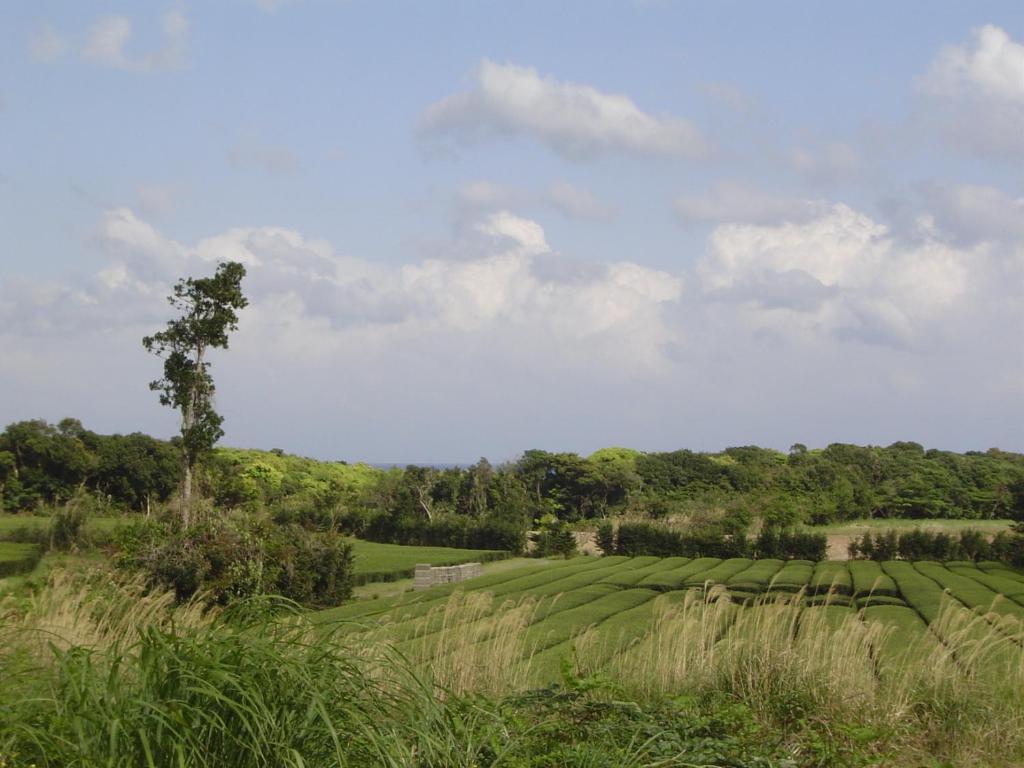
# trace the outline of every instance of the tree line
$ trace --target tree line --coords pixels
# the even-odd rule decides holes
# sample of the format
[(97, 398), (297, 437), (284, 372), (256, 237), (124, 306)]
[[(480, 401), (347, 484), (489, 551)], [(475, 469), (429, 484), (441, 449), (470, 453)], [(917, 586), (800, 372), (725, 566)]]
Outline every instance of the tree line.
[[(495, 466), (484, 458), (471, 466), (439, 468), (420, 465), (389, 469), (301, 458), (280, 452), (219, 448), (204, 455), (196, 471), (199, 492), (219, 509), (265, 510), (282, 519), (312, 526), (331, 522), (351, 529), (400, 539), (407, 528), (427, 529), (455, 518), (476, 521), (490, 520), (531, 526), (546, 520), (574, 523), (624, 515), (634, 518), (678, 520), (725, 519), (742, 522), (756, 517), (781, 528), (800, 523), (821, 524), (857, 518), (901, 518), (1024, 519), (1024, 455), (997, 450), (961, 453), (925, 449), (916, 443), (900, 442), (884, 447), (835, 444), (816, 451), (797, 444), (787, 453), (748, 445), (711, 453), (684, 450), (646, 453), (624, 448), (606, 448), (589, 455), (528, 449), (515, 461)], [(28, 512), (84, 496), (112, 511), (144, 513), (172, 501), (181, 491), (180, 437), (167, 442), (141, 433), (105, 435), (88, 430), (77, 420), (70, 417), (54, 424), (35, 419), (8, 424), (0, 435), (0, 506), (6, 512)]]

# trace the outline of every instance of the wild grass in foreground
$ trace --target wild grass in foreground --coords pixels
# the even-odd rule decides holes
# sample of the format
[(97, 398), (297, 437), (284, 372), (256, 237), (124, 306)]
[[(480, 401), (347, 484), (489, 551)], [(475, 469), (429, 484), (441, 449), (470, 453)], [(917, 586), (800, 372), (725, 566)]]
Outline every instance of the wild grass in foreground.
[(230, 611), (204, 612), (195, 603), (177, 607), (166, 595), (145, 593), (138, 583), (115, 584), (53, 574), (49, 588), (27, 603), (4, 602), (0, 608), (0, 766), (212, 766), (693, 766), (916, 765), (933, 758), (957, 765), (1014, 765), (1024, 757), (1020, 639), (966, 611), (943, 613), (942, 642), (893, 654), (890, 630), (846, 610), (804, 606), (794, 599), (740, 608), (714, 589), (707, 598), (679, 591), (657, 599), (651, 631), (624, 644), (588, 633), (576, 637), (563, 685), (527, 691), (541, 636), (523, 630), (548, 604), (532, 600), (500, 604), (492, 596), (458, 592), (404, 626), (312, 625), (305, 615), (280, 604), (253, 601)]

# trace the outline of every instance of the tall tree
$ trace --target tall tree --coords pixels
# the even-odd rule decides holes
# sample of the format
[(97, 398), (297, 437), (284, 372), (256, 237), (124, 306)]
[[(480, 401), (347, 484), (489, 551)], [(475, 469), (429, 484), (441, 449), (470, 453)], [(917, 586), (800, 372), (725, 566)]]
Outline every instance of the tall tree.
[(224, 418), (213, 409), (214, 382), (208, 371), (210, 365), (205, 358), (209, 348), (228, 348), (228, 333), (237, 329), (237, 311), (249, 304), (241, 290), (241, 282), (246, 272), (242, 264), (235, 262), (221, 262), (211, 278), (190, 278), (179, 280), (167, 300), (182, 316), (168, 322), (164, 330), (143, 339), (143, 345), (149, 351), (164, 359), (164, 376), (150, 383), (150, 389), (159, 392), (161, 404), (175, 408), (181, 412), (181, 496), (182, 522), (187, 527), (191, 522), (191, 501), (193, 469), (201, 455), (210, 450), (223, 433), (221, 426)]

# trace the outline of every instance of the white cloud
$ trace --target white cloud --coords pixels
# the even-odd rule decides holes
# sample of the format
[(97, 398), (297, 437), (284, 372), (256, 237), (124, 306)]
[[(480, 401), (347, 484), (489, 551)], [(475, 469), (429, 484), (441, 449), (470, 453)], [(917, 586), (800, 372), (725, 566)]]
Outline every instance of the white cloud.
[(681, 196), (674, 201), (674, 209), (682, 222), (688, 224), (726, 223), (771, 224), (782, 222), (804, 222), (819, 215), (827, 208), (827, 204), (820, 200), (804, 199), (771, 193), (740, 182), (723, 181), (716, 184), (705, 194)]
[(181, 12), (172, 10), (165, 13), (160, 21), (163, 35), (163, 47), (151, 53), (135, 56), (126, 51), (133, 34), (132, 22), (128, 17), (112, 15), (103, 18), (92, 27), (82, 50), (83, 57), (98, 64), (125, 71), (152, 72), (179, 68), (183, 64), (188, 26), (187, 20)]
[(1005, 31), (999, 27), (989, 24), (974, 30), (969, 44), (945, 47), (937, 56), (923, 82), (925, 89), (939, 96), (982, 95), (987, 98), (1012, 102), (1024, 103), (1024, 45), (1013, 41)]
[(998, 188), (981, 185), (960, 185), (933, 183), (924, 186), (923, 194), (928, 210), (932, 212), (937, 225), (944, 233), (958, 242), (970, 244), (988, 241), (999, 241), (1011, 243), (1024, 243), (1024, 197), (1013, 198)]
[(421, 130), (426, 134), (445, 134), (469, 141), (495, 136), (522, 135), (540, 142), (566, 157), (579, 160), (611, 152), (633, 152), (642, 154), (696, 157), (706, 153), (706, 141), (689, 121), (680, 118), (655, 116), (642, 111), (628, 96), (603, 92), (591, 86), (542, 77), (535, 69), (483, 60), (478, 67), (470, 90), (448, 96), (428, 107), (421, 117)]
[(63, 55), (67, 46), (63, 36), (48, 24), (44, 24), (30, 37), (29, 48), (31, 57), (35, 62), (47, 63), (55, 61)]
[(962, 249), (925, 235), (918, 242), (902, 243), (893, 238), (886, 227), (840, 203), (809, 223), (774, 226), (724, 225), (715, 230), (709, 240), (708, 250), (697, 266), (703, 287), (709, 296), (745, 306), (755, 324), (789, 333), (829, 333), (871, 342), (902, 345), (916, 344), (944, 320), (946, 313), (969, 304), (988, 269), (989, 246)]
[(1003, 29), (993, 25), (986, 25), (973, 31), (971, 38), (966, 44), (947, 47), (940, 51), (919, 83), (921, 89), (930, 100), (934, 114), (927, 114), (925, 119), (937, 121), (948, 137), (954, 142), (980, 154), (1018, 157), (1024, 154), (1024, 45), (1011, 39)]
[(458, 203), (473, 216), (478, 216), (481, 211), (508, 208), (513, 209), (550, 207), (569, 219), (598, 221), (612, 219), (615, 214), (615, 209), (602, 201), (587, 189), (564, 181), (557, 181), (540, 190), (534, 190), (482, 180), (475, 180), (462, 185), (458, 192)]
[(680, 278), (628, 262), (595, 265), (586, 275), (563, 276), (545, 265), (558, 259), (538, 223), (502, 211), (486, 216), (473, 227), (470, 258), (462, 246), (460, 258), (432, 258), (387, 268), (359, 259), (337, 255), (330, 244), (281, 227), (235, 228), (188, 245), (172, 240), (126, 208), (105, 212), (94, 240), (110, 262), (85, 285), (41, 286), (0, 293), (0, 324), (25, 333), (77, 333), (152, 323), (167, 311), (163, 300), (175, 278), (204, 272), (219, 260), (238, 260), (247, 266), (246, 290), (261, 335), (260, 344), (273, 349), (304, 329), (322, 345), (321, 355), (358, 338), (364, 347), (401, 340), (428, 346), (455, 333), (507, 344), (514, 356), (520, 347), (541, 343), (555, 353), (578, 357), (610, 351), (638, 366), (657, 366), (662, 360), (662, 346), (675, 335), (663, 318), (663, 308), (680, 300), (682, 285)]

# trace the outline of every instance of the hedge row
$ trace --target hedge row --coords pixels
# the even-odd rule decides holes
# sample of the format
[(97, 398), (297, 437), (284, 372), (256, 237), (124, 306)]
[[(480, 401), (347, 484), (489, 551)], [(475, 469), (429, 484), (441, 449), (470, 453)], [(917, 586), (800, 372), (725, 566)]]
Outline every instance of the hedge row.
[(524, 550), (526, 543), (526, 529), (514, 522), (497, 518), (476, 519), (459, 515), (449, 515), (434, 519), (395, 517), (380, 515), (370, 520), (363, 530), (352, 530), (347, 532), (369, 541), (405, 545), (445, 547), (482, 550), (500, 550), (518, 554)]
[(824, 559), (826, 552), (826, 538), (824, 534), (766, 528), (753, 541), (740, 534), (729, 534), (715, 531), (685, 532), (650, 523), (638, 522), (625, 522), (614, 528), (611, 523), (602, 523), (597, 532), (598, 543), (606, 553), (631, 556), (650, 555), (662, 557), (679, 556), (698, 558), (702, 557), (772, 559), (786, 560), (801, 559), (814, 561)]
[(1024, 566), (1024, 535), (1013, 532), (1000, 532), (990, 542), (982, 532), (967, 528), (956, 535), (919, 529), (901, 533), (895, 530), (876, 533), (866, 532), (861, 538), (852, 540), (848, 547), (850, 558), (883, 561), (898, 559), (906, 560), (965, 561), (994, 560), (1020, 567)]

